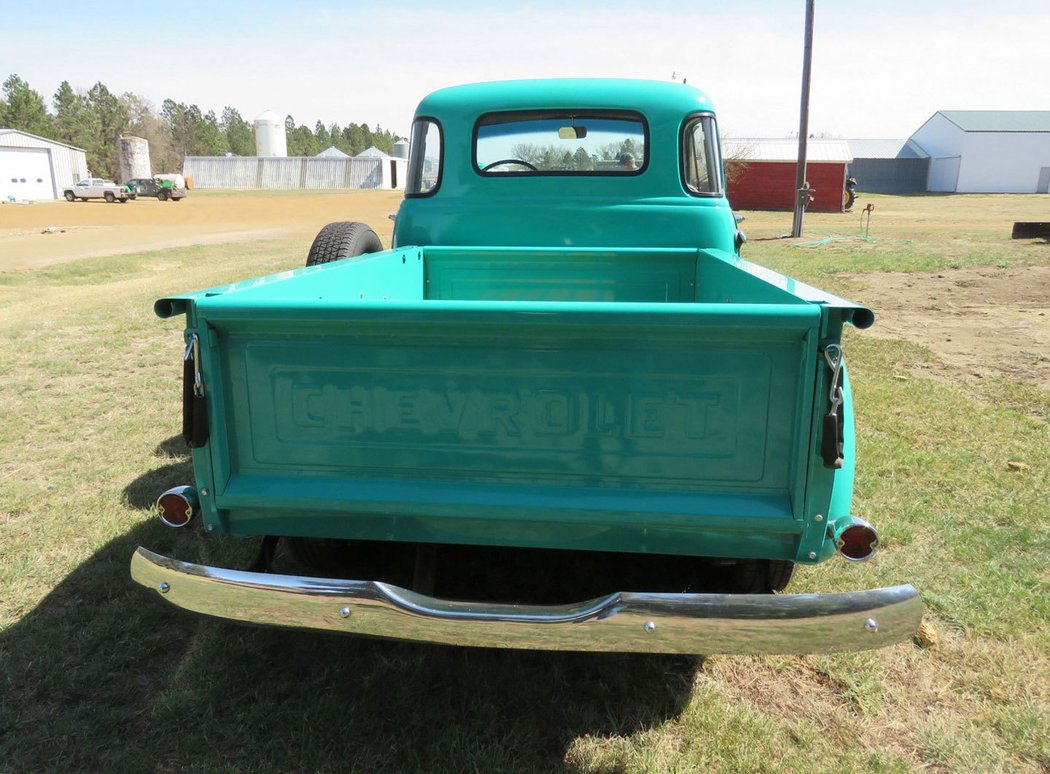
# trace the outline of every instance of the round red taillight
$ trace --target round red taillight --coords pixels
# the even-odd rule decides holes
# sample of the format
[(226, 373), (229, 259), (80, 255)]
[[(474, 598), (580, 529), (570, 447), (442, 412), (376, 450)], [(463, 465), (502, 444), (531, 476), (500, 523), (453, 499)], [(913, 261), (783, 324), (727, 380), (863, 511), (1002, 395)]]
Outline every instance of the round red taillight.
[(875, 553), (878, 546), (878, 535), (875, 529), (869, 524), (861, 520), (857, 520), (839, 534), (837, 544), (838, 549), (845, 558), (852, 561), (864, 561), (871, 558)]
[(166, 491), (157, 499), (156, 510), (161, 521), (167, 526), (177, 528), (186, 526), (191, 520), (194, 514), (197, 501), (195, 490), (187, 486), (181, 486)]

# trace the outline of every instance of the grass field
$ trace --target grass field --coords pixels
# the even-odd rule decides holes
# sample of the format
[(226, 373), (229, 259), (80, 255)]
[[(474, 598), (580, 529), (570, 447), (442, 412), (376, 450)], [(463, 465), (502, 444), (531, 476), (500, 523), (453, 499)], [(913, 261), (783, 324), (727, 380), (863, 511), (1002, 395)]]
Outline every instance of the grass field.
[[(392, 196), (197, 194), (173, 209), (150, 203), (65, 209), (63, 203), (0, 213), (0, 771), (505, 771), (901, 771), (1046, 772), (1050, 766), (1050, 394), (1043, 380), (1050, 301), (1040, 290), (1050, 264), (1050, 243), (1008, 240), (1013, 220), (1046, 220), (1050, 199), (1034, 196), (876, 197), (868, 240), (861, 240), (861, 215), (809, 215), (803, 244), (771, 238), (790, 228), (790, 213), (748, 213), (746, 256), (857, 300), (894, 304), (871, 331), (850, 331), (846, 342), (857, 401), (860, 456), (856, 510), (880, 526), (884, 548), (873, 562), (857, 566), (835, 560), (797, 574), (793, 591), (836, 591), (910, 582), (922, 590), (935, 642), (839, 656), (683, 658), (465, 650), (249, 628), (193, 618), (157, 604), (128, 580), (128, 560), (137, 544), (189, 560), (232, 566), (247, 565), (257, 545), (167, 530), (148, 514), (157, 492), (192, 478), (179, 430), (181, 322), (156, 320), (151, 305), (158, 296), (301, 266), (312, 233), (330, 219), (366, 219), (388, 240)], [(929, 325), (974, 316), (984, 321), (964, 362), (945, 343), (910, 328), (908, 313), (922, 310)], [(83, 219), (71, 224), (96, 235), (87, 258), (68, 260), (39, 231), (62, 217)], [(973, 307), (931, 304), (924, 283), (961, 278), (974, 285)], [(1005, 356), (994, 338), (1003, 315), (1022, 312), (1031, 336), (1021, 354)], [(159, 234), (138, 252), (120, 237), (127, 216), (137, 235)], [(221, 242), (171, 245), (191, 239), (197, 222)], [(246, 242), (226, 238), (251, 228), (259, 232)], [(899, 333), (877, 335), (882, 322)]]

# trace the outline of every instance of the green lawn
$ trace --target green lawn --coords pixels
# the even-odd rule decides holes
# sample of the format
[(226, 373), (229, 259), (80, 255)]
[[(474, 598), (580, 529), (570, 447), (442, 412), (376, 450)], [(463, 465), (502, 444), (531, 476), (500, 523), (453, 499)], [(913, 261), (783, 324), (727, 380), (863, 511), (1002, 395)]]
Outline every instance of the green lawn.
[[(1021, 380), (1004, 378), (992, 386), (895, 377), (908, 362), (936, 356), (911, 343), (850, 331), (848, 345), (857, 403), (860, 459), (855, 510), (880, 526), (884, 550), (863, 566), (834, 561), (798, 572), (792, 591), (835, 591), (912, 581), (923, 593), (936, 644), (826, 657), (659, 657), (465, 650), (248, 628), (183, 615), (152, 600), (128, 579), (128, 559), (138, 544), (188, 559), (235, 566), (249, 562), (256, 544), (167, 530), (147, 513), (155, 494), (192, 476), (179, 431), (181, 320), (158, 321), (151, 311), (156, 297), (301, 265), (305, 245), (281, 241), (262, 244), (205, 246), (83, 261), (35, 272), (0, 276), (0, 771), (725, 771), (1046, 771), (1050, 765), (1050, 429), (1044, 416), (1018, 408), (1017, 394), (1046, 405), (1046, 393)], [(837, 273), (936, 271), (952, 266), (1050, 264), (1050, 245), (1008, 240), (1012, 220), (1045, 220), (1046, 197), (862, 197), (876, 204), (868, 237), (799, 246), (789, 240), (761, 241), (790, 229), (790, 214), (748, 213), (748, 257), (835, 291)], [(859, 214), (807, 216), (804, 242), (860, 235)]]

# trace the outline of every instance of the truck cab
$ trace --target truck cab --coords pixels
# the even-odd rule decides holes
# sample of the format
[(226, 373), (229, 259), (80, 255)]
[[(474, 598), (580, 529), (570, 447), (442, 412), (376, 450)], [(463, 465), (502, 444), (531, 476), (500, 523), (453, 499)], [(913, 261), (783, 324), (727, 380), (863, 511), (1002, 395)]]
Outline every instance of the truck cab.
[(439, 90), (422, 101), (413, 122), (406, 196), (395, 222), (394, 244), (507, 245), (566, 247), (701, 247), (737, 252), (737, 227), (725, 196), (723, 167), (714, 108), (705, 93), (684, 84), (641, 81), (571, 79), (485, 83)]

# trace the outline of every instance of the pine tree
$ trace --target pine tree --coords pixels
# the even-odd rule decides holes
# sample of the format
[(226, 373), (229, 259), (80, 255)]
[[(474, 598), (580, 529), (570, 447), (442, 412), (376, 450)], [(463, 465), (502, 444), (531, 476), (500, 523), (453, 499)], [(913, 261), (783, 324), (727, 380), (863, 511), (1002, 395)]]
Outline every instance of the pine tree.
[(55, 129), (42, 96), (30, 88), (28, 84), (16, 74), (12, 74), (5, 81), (3, 85), (4, 100), (0, 104), (2, 108), (0, 115), (0, 126), (25, 132), (50, 139), (55, 139)]
[(236, 109), (226, 106), (223, 111), (220, 126), (225, 135), (229, 151), (235, 156), (256, 156), (256, 148), (253, 127), (241, 115)]

